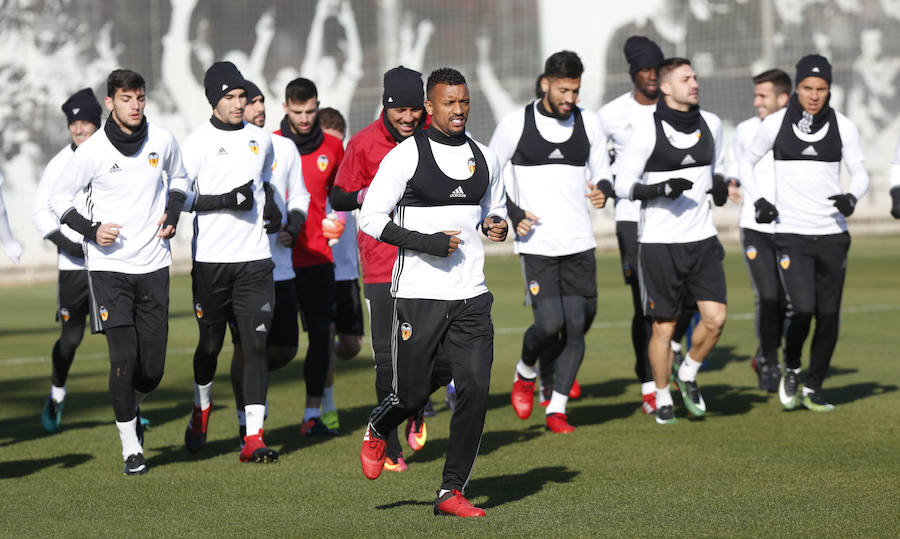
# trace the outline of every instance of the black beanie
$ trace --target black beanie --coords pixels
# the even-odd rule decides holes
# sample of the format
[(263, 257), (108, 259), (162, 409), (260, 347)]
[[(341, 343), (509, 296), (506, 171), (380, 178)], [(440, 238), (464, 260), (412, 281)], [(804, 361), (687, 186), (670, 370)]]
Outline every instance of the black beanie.
[(244, 88), (246, 92), (246, 97), (247, 103), (250, 103), (255, 97), (260, 96), (264, 97), (264, 96), (258, 86), (249, 80), (244, 80)]
[(71, 124), (78, 120), (83, 120), (92, 123), (99, 129), (101, 120), (102, 109), (92, 89), (90, 88), (84, 88), (74, 94), (62, 105), (62, 109), (67, 118), (67, 124)]
[(414, 70), (406, 68), (401, 65), (388, 71), (384, 74), (383, 93), (383, 108), (398, 108), (409, 107), (420, 108), (424, 107), (424, 95), (422, 74)]
[(245, 88), (244, 83), (244, 78), (235, 65), (230, 62), (215, 62), (206, 72), (204, 78), (205, 93), (210, 104), (215, 107), (220, 99), (226, 94), (235, 88)]
[(657, 68), (664, 58), (663, 54), (659, 46), (647, 37), (635, 35), (627, 39), (624, 46), (624, 51), (625, 57), (629, 65), (629, 73), (632, 79), (639, 70), (650, 68)]
[(817, 77), (823, 79), (830, 85), (832, 81), (832, 67), (828, 60), (823, 56), (815, 54), (805, 56), (798, 61), (796, 65), (796, 74), (795, 81), (798, 85), (804, 79), (808, 77)]

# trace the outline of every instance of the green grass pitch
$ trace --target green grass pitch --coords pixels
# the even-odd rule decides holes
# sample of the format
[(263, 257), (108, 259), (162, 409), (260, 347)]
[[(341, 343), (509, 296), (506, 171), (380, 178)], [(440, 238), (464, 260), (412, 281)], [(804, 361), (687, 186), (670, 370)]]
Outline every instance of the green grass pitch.
[(570, 403), (569, 417), (578, 430), (569, 436), (545, 432), (539, 407), (528, 421), (517, 420), (508, 402), (514, 367), (531, 312), (522, 306), (523, 290), (517, 258), (491, 257), (485, 266), (489, 286), (494, 293), (495, 357), (484, 438), (467, 495), (487, 511), (487, 518), (473, 520), (433, 518), (431, 506), (440, 478), (450, 415), (443, 404), (443, 389), (433, 396), (439, 414), (428, 422), (429, 442), (419, 454), (405, 450), (411, 470), (367, 481), (360, 472), (358, 454), (366, 418), (375, 401), (369, 343), (358, 358), (338, 363), (336, 393), (342, 429), (337, 439), (303, 439), (298, 433), (304, 393), (302, 370), (303, 342), (298, 358), (271, 378), (265, 440), (282, 455), (275, 465), (239, 464), (236, 420), (228, 373), (230, 347), (222, 353), (213, 392), (214, 404), (207, 447), (197, 456), (183, 449), (183, 434), (192, 403), (192, 355), (196, 337), (187, 276), (172, 280), (169, 351), (163, 384), (144, 403), (143, 414), (153, 422), (144, 442), (150, 471), (142, 477), (122, 477), (122, 462), (107, 389), (108, 371), (105, 339), (87, 335), (72, 366), (61, 430), (47, 436), (40, 426), (40, 411), (49, 389), (51, 347), (56, 338), (54, 285), (0, 290), (0, 486), (5, 494), (0, 509), (0, 536), (426, 536), (463, 534), (501, 536), (896, 536), (900, 527), (900, 361), (896, 358), (900, 320), (900, 237), (855, 239), (851, 248), (840, 338), (824, 395), (838, 406), (833, 413), (783, 412), (775, 397), (759, 392), (748, 359), (754, 351), (751, 291), (738, 245), (727, 245), (726, 271), (729, 285), (729, 319), (722, 337), (698, 379), (710, 412), (704, 421), (688, 421), (679, 396), (674, 396), (679, 423), (664, 428), (642, 414), (629, 337), (630, 301), (614, 252), (598, 253), (598, 312), (579, 376), (584, 396)]

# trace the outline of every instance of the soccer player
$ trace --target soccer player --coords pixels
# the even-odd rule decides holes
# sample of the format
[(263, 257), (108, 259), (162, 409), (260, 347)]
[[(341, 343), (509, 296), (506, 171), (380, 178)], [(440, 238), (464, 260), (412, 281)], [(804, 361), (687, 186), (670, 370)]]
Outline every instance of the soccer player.
[(275, 304), (273, 268), (268, 235), (281, 231), (282, 217), (271, 184), (274, 154), (270, 135), (255, 125), (243, 122), (246, 100), (245, 79), (232, 62), (216, 62), (206, 72), (204, 78), (205, 93), (212, 110), (211, 118), (187, 137), (184, 143), (184, 162), (197, 196), (194, 206), (194, 259), (192, 271), (192, 290), (199, 337), (194, 356), (194, 407), (185, 435), (185, 446), (191, 452), (199, 452), (205, 444), (211, 405), (211, 388), (228, 321), (234, 320), (233, 332), (237, 332), (243, 356), (243, 396), (246, 430), (239, 458), (241, 462), (276, 462), (279, 454), (266, 446), (263, 437), (268, 379), (267, 340), (272, 330), (273, 309)]
[[(58, 308), (56, 317), (61, 327), (61, 333), (52, 350), (52, 373), (50, 393), (44, 405), (41, 418), (43, 427), (49, 434), (59, 429), (66, 392), (66, 381), (77, 348), (82, 341), (89, 309), (88, 296), (88, 276), (84, 256), (83, 237), (68, 226), (62, 225), (50, 209), (50, 198), (57, 178), (65, 172), (77, 147), (87, 140), (100, 126), (102, 109), (92, 89), (84, 88), (68, 98), (62, 106), (68, 125), (68, 129), (72, 142), (63, 147), (49, 162), (42, 175), (36, 192), (32, 213), (32, 221), (41, 236), (54, 244), (58, 251)], [(80, 212), (85, 212), (86, 191), (79, 191), (73, 204)]]
[[(143, 113), (145, 102), (145, 80), (137, 72), (118, 68), (108, 75), (105, 105), (110, 114), (103, 129), (84, 141), (52, 188), (50, 206), (61, 222), (84, 237), (90, 289), (92, 332), (105, 334), (109, 346), (110, 368), (109, 386), (127, 475), (145, 474), (148, 470), (142, 450), (143, 436), (139, 407), (144, 398), (157, 387), (163, 375), (168, 331), (169, 273), (171, 258), (168, 241), (174, 234), (189, 184), (177, 142), (170, 132), (148, 122)], [(83, 215), (76, 205), (81, 191), (87, 192)]]
[[(864, 166), (858, 131), (853, 122), (829, 106), (832, 66), (825, 57), (816, 54), (803, 57), (796, 65), (796, 90), (790, 97), (786, 108), (769, 115), (763, 121), (741, 161), (741, 176), (746, 196), (754, 203), (757, 223), (775, 222), (775, 239), (781, 276), (789, 306), (785, 331), (784, 356), (785, 367), (778, 391), (781, 404), (786, 409), (795, 409), (799, 402), (812, 411), (830, 411), (835, 407), (823, 397), (822, 388), (838, 337), (841, 301), (850, 239), (845, 219), (854, 212), (856, 203), (868, 190), (869, 178)], [(774, 156), (775, 182), (774, 200), (769, 201), (753, 168), (771, 149)], [(810, 366), (800, 396), (798, 390), (803, 345), (808, 335), (813, 315), (817, 320), (810, 352)], [(843, 192), (840, 181), (840, 161), (845, 163), (850, 176), (849, 192)]]
[(896, 219), (900, 219), (900, 139), (898, 142), (894, 157), (891, 163), (889, 175), (890, 187), (891, 185), (890, 192), (892, 199), (891, 215)]
[[(510, 215), (516, 234), (516, 252), (521, 254), (524, 276), (535, 321), (524, 334), (521, 358), (515, 368), (511, 400), (514, 411), (520, 419), (527, 419), (533, 409), (537, 359), (550, 362), (555, 355), (553, 390), (545, 419), (547, 429), (555, 433), (569, 433), (575, 430), (567, 421), (566, 407), (570, 392), (585, 351), (584, 335), (596, 312), (595, 242), (586, 198), (598, 209), (605, 205), (607, 194), (612, 194), (605, 143), (600, 137), (598, 120), (594, 114), (577, 106), (583, 66), (578, 55), (570, 51), (560, 51), (547, 58), (541, 83), (543, 97), (508, 115), (498, 125), (489, 145), (502, 164), (511, 163), (512, 171), (508, 187)], [(554, 347), (561, 347), (557, 353), (549, 353)]]
[[(781, 373), (778, 355), (784, 323), (786, 306), (783, 287), (778, 274), (777, 252), (774, 235), (775, 223), (756, 223), (754, 201), (748, 197), (742, 197), (740, 220), (741, 241), (755, 299), (755, 326), (758, 345), (755, 357), (755, 365), (760, 389), (776, 393), (780, 381)], [(754, 77), (754, 105), (757, 115), (738, 124), (732, 143), (732, 156), (728, 179), (740, 184), (739, 163), (764, 118), (786, 106), (791, 92), (791, 83), (789, 75), (780, 69), (772, 69), (761, 73)], [(755, 166), (754, 172), (757, 188), (763, 197), (774, 200), (775, 189), (773, 156), (769, 151)]]
[[(294, 273), (291, 260), (292, 248), (304, 225), (310, 197), (303, 182), (299, 153), (293, 143), (284, 137), (271, 135), (274, 158), (270, 183), (274, 199), (282, 216), (281, 228), (277, 233), (268, 235), (270, 251), (274, 265), (273, 275), (275, 296), (271, 329), (266, 339), (266, 352), (268, 369), (270, 373), (280, 369), (292, 360), (296, 354), (299, 340), (296, 293), (294, 285)], [(238, 333), (233, 327), (232, 336), (235, 342), (231, 367), (231, 380), (235, 397), (241, 444), (246, 433), (246, 420), (243, 383), (244, 377), (244, 356)], [(251, 81), (244, 80), (247, 103), (244, 109), (244, 121), (264, 129), (266, 116), (265, 97), (257, 85)]]
[[(332, 191), (332, 203), (336, 209), (349, 211), (360, 207), (385, 155), (399, 144), (421, 130), (426, 121), (424, 107), (424, 86), (421, 73), (401, 66), (386, 71), (383, 80), (383, 110), (379, 118), (351, 138)], [(391, 294), (392, 272), (398, 249), (395, 245), (382, 242), (360, 230), (358, 241), (366, 301), (370, 317), (370, 330), (375, 370), (375, 388), (378, 402), (382, 402), (392, 391), (393, 365), (391, 352), (392, 338), (393, 298)], [(396, 428), (385, 433), (387, 440), (385, 469), (389, 471), (405, 471), (408, 467), (404, 459)], [(411, 417), (406, 430), (407, 440), (413, 450), (421, 449), (427, 439), (427, 428), (421, 414), (416, 413)]]
[(431, 127), (406, 139), (384, 157), (366, 195), (360, 214), (361, 229), (368, 235), (400, 248), (395, 262), (391, 293), (395, 299), (392, 321), (392, 350), (394, 367), (391, 393), (372, 411), (359, 455), (364, 475), (373, 480), (381, 474), (385, 461), (386, 435), (423, 406), (435, 387), (435, 359), (439, 350), (450, 360), (459, 399), (450, 424), (450, 433), (442, 481), (434, 506), (434, 513), (468, 517), (484, 516), (484, 510), (475, 507), (462, 495), (475, 463), (484, 424), (493, 355), (492, 296), (485, 286), (483, 270), (483, 247), (478, 234), (479, 229), (492, 241), (504, 241), (507, 232), (505, 200), (501, 168), (493, 151), (467, 137), (465, 130), (469, 109), (469, 93), (464, 76), (452, 68), (439, 68), (427, 78), (425, 109), (431, 117)]
[[(327, 200), (337, 170), (343, 156), (343, 147), (340, 140), (323, 132), (317, 114), (319, 105), (317, 89), (313, 82), (304, 78), (296, 78), (286, 85), (283, 107), (285, 115), (276, 134), (290, 139), (299, 150), (304, 181), (310, 197), (309, 210), (306, 223), (294, 246), (292, 255), (298, 304), (303, 325), (309, 336), (309, 341), (304, 368), (306, 387), (306, 401), (301, 430), (301, 435), (337, 435), (337, 430), (326, 425), (322, 417), (333, 416), (332, 425), (337, 425), (337, 413), (333, 392), (333, 384), (328, 383), (331, 357), (331, 326), (335, 319), (336, 292), (333, 255), (323, 232), (323, 221), (326, 217)], [(339, 230), (334, 237), (340, 236)]]
[[(614, 156), (620, 158), (631, 137), (635, 125), (641, 117), (652, 114), (656, 109), (659, 93), (657, 67), (664, 59), (662, 51), (655, 42), (643, 36), (631, 36), (625, 42), (624, 51), (633, 83), (632, 90), (607, 103), (598, 112), (602, 140), (612, 140)], [(631, 338), (635, 356), (635, 372), (641, 385), (642, 401), (642, 411), (647, 415), (656, 413), (656, 388), (648, 354), (649, 339), (652, 332), (652, 320), (644, 314), (638, 273), (638, 224), (641, 208), (641, 201), (627, 198), (617, 198), (615, 204), (616, 233), (625, 283), (631, 287), (633, 310), (631, 326)], [(618, 164), (614, 158), (611, 168), (613, 174), (617, 174)]]
[(722, 262), (724, 251), (717, 237), (707, 196), (717, 181), (726, 194), (715, 202), (723, 204), (727, 198), (727, 183), (724, 178), (714, 179), (714, 169), (721, 156), (722, 123), (718, 116), (699, 108), (698, 84), (689, 60), (675, 57), (663, 61), (658, 67), (661, 98), (654, 113), (640, 117), (634, 124), (634, 131), (619, 160), (615, 189), (618, 197), (642, 201), (640, 225), (638, 229), (638, 260), (645, 314), (653, 318), (652, 332), (648, 351), (656, 387), (657, 423), (664, 424), (676, 422), (669, 383), (672, 366), (670, 343), (686, 298), (696, 301), (702, 319), (692, 334), (692, 347), (673, 377), (689, 412), (697, 417), (705, 415), (706, 407), (696, 381), (697, 371), (718, 340), (726, 319), (726, 285)]

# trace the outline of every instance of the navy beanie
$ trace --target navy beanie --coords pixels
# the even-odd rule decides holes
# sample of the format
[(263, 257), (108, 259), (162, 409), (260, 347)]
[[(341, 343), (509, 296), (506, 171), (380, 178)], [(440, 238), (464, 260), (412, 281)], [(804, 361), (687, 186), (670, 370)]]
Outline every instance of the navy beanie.
[(258, 96), (262, 96), (264, 100), (264, 96), (259, 88), (256, 84), (249, 80), (244, 80), (244, 87), (246, 94), (247, 103), (249, 103)]
[(629, 65), (629, 73), (633, 80), (638, 71), (649, 68), (656, 68), (664, 59), (663, 53), (658, 45), (647, 37), (634, 35), (627, 39), (624, 46), (624, 51), (625, 57)]
[(795, 80), (796, 84), (808, 77), (817, 77), (823, 79), (830, 85), (832, 81), (832, 67), (828, 60), (823, 56), (815, 54), (805, 56), (798, 61), (796, 65), (796, 75)]
[(76, 121), (81, 120), (93, 123), (99, 130), (101, 119), (102, 109), (92, 89), (90, 88), (84, 88), (74, 94), (62, 105), (62, 109), (66, 116), (68, 125)]
[(405, 67), (401, 65), (388, 71), (384, 75), (384, 88), (382, 101), (384, 108), (400, 108), (409, 107), (420, 108), (424, 107), (424, 94), (422, 74), (414, 70)]
[(226, 94), (235, 88), (245, 88), (243, 76), (234, 64), (230, 62), (215, 62), (206, 72), (204, 78), (205, 93), (210, 104), (215, 107), (221, 98)]

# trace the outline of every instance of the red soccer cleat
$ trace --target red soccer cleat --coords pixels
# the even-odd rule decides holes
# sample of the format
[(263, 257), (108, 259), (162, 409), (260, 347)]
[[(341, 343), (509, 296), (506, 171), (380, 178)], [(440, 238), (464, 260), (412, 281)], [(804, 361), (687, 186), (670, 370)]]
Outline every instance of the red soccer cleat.
[(386, 447), (386, 438), (379, 436), (369, 424), (365, 433), (360, 454), (360, 460), (362, 469), (365, 476), (369, 479), (373, 480), (378, 478), (382, 472), (384, 468), (386, 457), (385, 453)]
[(402, 472), (406, 471), (409, 469), (402, 456), (398, 456), (396, 462), (390, 458), (385, 458), (384, 469), (385, 471)]
[(414, 451), (418, 451), (423, 448), (427, 440), (427, 427), (423, 416), (411, 416), (407, 423), (405, 433), (409, 447)]
[(473, 506), (459, 491), (454, 489), (437, 499), (434, 505), (434, 515), (439, 516), (478, 517), (486, 516), (483, 509)]
[(654, 415), (657, 409), (656, 402), (655, 393), (650, 393), (642, 395), (642, 404), (641, 408), (644, 414), (649, 415)]
[(185, 433), (185, 447), (192, 453), (197, 453), (202, 449), (206, 442), (208, 423), (210, 414), (212, 407), (212, 402), (207, 409), (203, 410), (198, 406), (194, 406), (190, 420)]
[(523, 420), (528, 419), (532, 411), (534, 402), (534, 396), (535, 380), (530, 380), (523, 379), (517, 372), (511, 395), (511, 402), (515, 412), (518, 417)]
[(569, 399), (578, 399), (581, 395), (581, 389), (580, 385), (576, 379), (575, 379), (569, 391), (568, 396)]
[(567, 434), (572, 432), (576, 429), (568, 423), (566, 414), (557, 413), (554, 413), (546, 415), (546, 428), (554, 433), (561, 434)]
[(275, 450), (268, 448), (263, 440), (263, 431), (261, 428), (258, 433), (254, 435), (249, 435), (244, 437), (244, 445), (241, 450), (239, 458), (240, 462), (273, 463), (278, 461), (278, 454)]

